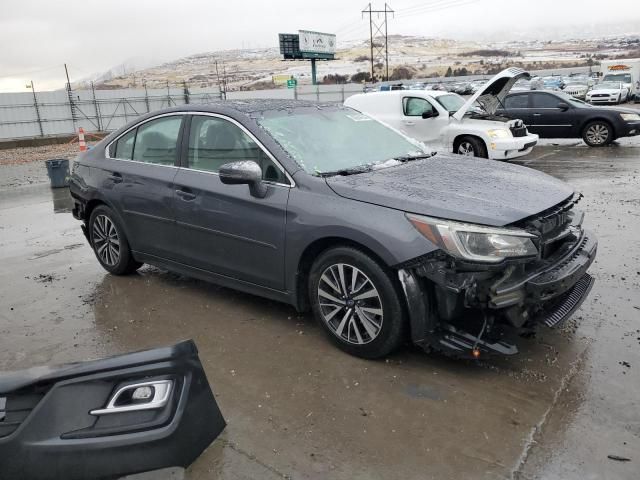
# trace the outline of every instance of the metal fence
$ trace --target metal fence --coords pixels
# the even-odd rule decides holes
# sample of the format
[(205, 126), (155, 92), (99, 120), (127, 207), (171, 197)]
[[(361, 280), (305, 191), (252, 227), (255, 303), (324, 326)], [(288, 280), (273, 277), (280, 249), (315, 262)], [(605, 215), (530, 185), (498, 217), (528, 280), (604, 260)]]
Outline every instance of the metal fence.
[[(219, 89), (183, 88), (161, 89), (81, 90), (69, 91), (65, 90), (46, 92), (4, 93), (0, 94), (0, 140), (9, 139), (71, 134), (76, 133), (80, 127), (89, 132), (105, 132), (112, 131), (124, 125), (138, 116), (158, 109), (185, 104), (204, 104), (219, 100), (222, 96)], [(226, 99), (276, 98), (342, 102), (349, 96), (362, 91), (362, 86), (357, 84), (333, 85), (301, 86), (294, 89), (280, 89), (226, 92)]]
[(190, 103), (195, 104), (209, 103), (221, 98), (220, 91), (216, 89), (204, 89), (169, 88), (163, 89), (85, 90), (70, 91), (64, 90), (48, 92), (4, 93), (0, 95), (0, 139), (32, 137), (55, 135), (74, 134), (80, 126), (89, 132), (110, 131), (117, 129), (140, 115), (166, 107)]

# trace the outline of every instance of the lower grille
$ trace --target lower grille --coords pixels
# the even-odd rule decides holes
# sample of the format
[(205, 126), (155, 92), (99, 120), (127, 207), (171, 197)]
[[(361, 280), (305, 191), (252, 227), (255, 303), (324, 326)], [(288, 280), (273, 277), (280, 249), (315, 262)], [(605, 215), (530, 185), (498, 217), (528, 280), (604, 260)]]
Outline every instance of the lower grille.
[(571, 290), (554, 303), (554, 305), (547, 313), (543, 322), (550, 327), (559, 327), (581, 304), (591, 289), (595, 281), (589, 274), (585, 274), (574, 286)]

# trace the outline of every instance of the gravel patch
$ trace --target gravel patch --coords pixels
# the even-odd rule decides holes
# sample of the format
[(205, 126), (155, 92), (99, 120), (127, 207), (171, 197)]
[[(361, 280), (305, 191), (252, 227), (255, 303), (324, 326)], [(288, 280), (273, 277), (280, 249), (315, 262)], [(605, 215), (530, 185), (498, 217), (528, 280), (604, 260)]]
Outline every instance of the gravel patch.
[(4, 189), (35, 184), (48, 183), (49, 181), (44, 160), (59, 158), (73, 159), (78, 155), (79, 151), (77, 143), (73, 144), (62, 144), (32, 147), (24, 147), (4, 150), (0, 150), (0, 189)]

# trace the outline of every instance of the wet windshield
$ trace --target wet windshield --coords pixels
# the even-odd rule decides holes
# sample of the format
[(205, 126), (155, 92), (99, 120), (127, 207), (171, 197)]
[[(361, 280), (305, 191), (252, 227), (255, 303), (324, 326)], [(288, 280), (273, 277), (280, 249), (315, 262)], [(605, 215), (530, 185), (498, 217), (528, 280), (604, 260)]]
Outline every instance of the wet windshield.
[(618, 74), (608, 74), (604, 76), (603, 81), (604, 82), (618, 82), (631, 83), (631, 74), (627, 73), (620, 73)]
[(620, 83), (616, 82), (603, 82), (593, 87), (594, 90), (607, 89), (618, 89), (621, 87)]
[(451, 113), (457, 112), (465, 103), (465, 99), (460, 96), (456, 94), (449, 94), (436, 97), (437, 102), (441, 105), (448, 111)]
[(294, 113), (278, 112), (259, 120), (259, 124), (309, 173), (318, 175), (350, 169), (360, 169), (376, 166), (382, 167), (397, 164), (392, 159), (426, 154), (422, 145), (409, 139), (367, 116), (349, 109), (323, 110), (304, 108)]

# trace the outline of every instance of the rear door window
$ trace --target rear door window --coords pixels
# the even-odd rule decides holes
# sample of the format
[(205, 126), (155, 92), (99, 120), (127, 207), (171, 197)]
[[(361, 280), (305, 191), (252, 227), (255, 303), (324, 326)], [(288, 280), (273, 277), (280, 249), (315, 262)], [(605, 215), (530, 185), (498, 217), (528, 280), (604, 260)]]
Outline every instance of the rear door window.
[(182, 117), (181, 114), (159, 118), (147, 122), (138, 127), (133, 154), (133, 160), (148, 163), (171, 166), (175, 165), (178, 152), (179, 135), (181, 130)]
[(557, 106), (560, 101), (557, 97), (544, 93), (532, 93), (532, 108), (557, 108)]
[(507, 97), (504, 104), (506, 109), (519, 109), (528, 107), (528, 94), (521, 94), (519, 95), (514, 95)]

